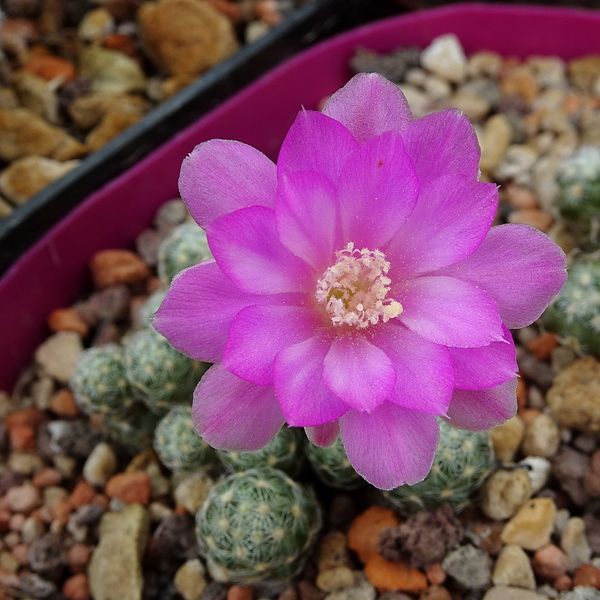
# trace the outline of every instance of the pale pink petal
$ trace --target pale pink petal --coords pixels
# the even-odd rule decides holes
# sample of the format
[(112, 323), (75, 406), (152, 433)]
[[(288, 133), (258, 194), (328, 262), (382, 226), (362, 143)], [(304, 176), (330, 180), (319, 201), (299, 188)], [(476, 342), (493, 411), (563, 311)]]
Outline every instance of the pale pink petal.
[(448, 410), (447, 419), (448, 423), (455, 427), (472, 431), (487, 430), (502, 424), (507, 420), (515, 415), (517, 410), (517, 402), (516, 395), (517, 379), (516, 378), (492, 388), (480, 390), (455, 390), (453, 397)]
[(352, 134), (358, 142), (362, 143), (371, 138), (387, 131), (401, 131), (406, 125), (412, 121), (412, 114), (406, 99), (397, 86), (378, 74), (357, 74), (342, 88), (332, 95), (323, 109), (323, 113), (342, 123)]
[(437, 445), (439, 429), (436, 417), (400, 407), (387, 402), (369, 414), (352, 409), (340, 419), (340, 431), (345, 450), (354, 469), (368, 482), (380, 489), (389, 490), (404, 484), (414, 484), (425, 478), (431, 468)]
[(487, 346), (476, 348), (448, 348), (455, 370), (455, 388), (480, 390), (494, 387), (516, 377), (518, 369), (515, 346), (511, 335), (508, 329), (504, 328), (504, 342), (493, 342)]
[(274, 210), (259, 206), (252, 206), (218, 217), (208, 226), (207, 237), (211, 250), (222, 272), (233, 281), (236, 286), (249, 293), (262, 294), (271, 294), (295, 292), (302, 292), (314, 286), (309, 266), (294, 255), (280, 242), (277, 234)]
[(392, 363), (383, 350), (375, 346), (359, 333), (353, 334), (348, 333), (335, 337), (324, 359), (323, 379), (328, 388), (337, 396), (343, 399), (345, 403), (358, 410), (370, 412), (386, 400), (394, 386), (396, 375)]
[(277, 228), (282, 243), (293, 253), (306, 262), (320, 274), (331, 264), (335, 251), (341, 247), (341, 240), (338, 231), (338, 211), (335, 187), (325, 176), (312, 172), (300, 171), (281, 177), (275, 211)]
[(467, 117), (456, 109), (452, 109), (431, 114), (413, 121), (403, 130), (402, 135), (405, 141), (406, 149), (413, 162), (415, 169), (420, 181), (427, 181), (442, 176), (463, 176), (473, 179), (478, 179), (479, 169), (480, 149), (474, 130)]
[(373, 333), (373, 343), (383, 350), (391, 361), (396, 372), (396, 382), (388, 400), (399, 406), (430, 414), (445, 415), (454, 389), (454, 368), (447, 348), (430, 342), (399, 325), (390, 323), (385, 326), (378, 326)]
[(497, 186), (493, 184), (478, 182), (464, 178), (447, 176), (428, 181), (422, 185), (415, 208), (409, 218), (399, 229), (385, 250), (386, 256), (393, 268), (392, 272), (398, 272), (407, 277), (455, 263), (466, 258), (477, 248), (485, 237), (495, 217), (498, 200)]
[(455, 278), (438, 276), (424, 276), (398, 284), (392, 290), (391, 296), (402, 304), (404, 310), (397, 318), (412, 331), (428, 340), (438, 344), (455, 347), (479, 347), (503, 339), (502, 323), (495, 305), (486, 293), (473, 285)]
[(379, 249), (388, 242), (412, 212), (416, 202), (419, 186), (410, 160), (404, 150), (401, 136), (394, 132), (387, 132), (368, 141), (348, 157), (342, 169), (338, 187), (338, 196), (344, 241), (352, 242), (359, 248)]
[(228, 340), (223, 355), (223, 364), (231, 372), (244, 379), (260, 385), (273, 385), (273, 368), (275, 357), (279, 351), (286, 347), (303, 341), (314, 335), (321, 321), (310, 309), (294, 306), (250, 306), (241, 310), (234, 318), (228, 333)]
[(477, 250), (468, 258), (461, 262), (440, 270), (440, 274), (450, 275), (471, 282), (485, 290), (495, 302), (506, 326), (511, 329), (527, 326), (540, 317), (543, 311), (561, 289), (567, 279), (566, 258), (562, 250), (544, 234), (535, 228), (523, 225), (511, 224), (493, 227)]
[(227, 339), (227, 333), (234, 317), (243, 308), (252, 304), (262, 304), (274, 300), (266, 296), (256, 296), (240, 291), (222, 273), (214, 260), (209, 260), (184, 270), (175, 277), (165, 299), (156, 313), (152, 325), (179, 351), (198, 361), (219, 362)]
[(350, 132), (339, 122), (319, 112), (301, 110), (283, 142), (277, 162), (278, 177), (296, 171), (310, 171), (322, 174), (333, 182), (337, 180), (343, 163), (350, 152), (357, 148), (358, 144)]
[(287, 423), (291, 426), (307, 427), (325, 424), (336, 420), (350, 408), (329, 390), (322, 379), (323, 363), (331, 342), (328, 336), (321, 334), (293, 346), (287, 347), (278, 354), (275, 360), (274, 378), (276, 394)]
[(237, 141), (211, 140), (197, 146), (183, 161), (179, 179), (180, 194), (187, 205), (190, 213), (197, 223), (204, 228), (219, 216), (245, 207), (257, 205), (273, 207), (275, 203), (276, 191), (276, 165), (256, 149)]
[(244, 451), (255, 451), (261, 448), (274, 437), (284, 423), (284, 418), (274, 393), (272, 386), (259, 386), (241, 379), (230, 373), (220, 363), (211, 367), (203, 376), (194, 393), (192, 416), (194, 425), (204, 441), (215, 448)]
[(335, 441), (339, 434), (339, 426), (338, 421), (333, 421), (335, 422), (328, 423), (314, 427), (306, 427), (305, 432), (310, 442), (315, 445), (321, 447), (326, 447), (330, 445)]

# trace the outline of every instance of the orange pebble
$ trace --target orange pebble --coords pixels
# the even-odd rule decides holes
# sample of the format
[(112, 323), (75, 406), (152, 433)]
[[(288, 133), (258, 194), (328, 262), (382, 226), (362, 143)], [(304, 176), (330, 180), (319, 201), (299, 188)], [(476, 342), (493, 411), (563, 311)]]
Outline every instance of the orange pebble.
[(573, 585), (573, 580), (567, 574), (563, 574), (558, 577), (554, 580), (553, 585), (554, 589), (560, 592), (565, 591), (572, 589)]
[(449, 591), (445, 588), (439, 585), (433, 585), (428, 588), (424, 590), (422, 590), (418, 600), (452, 600), (452, 597)]
[(35, 430), (44, 422), (46, 421), (46, 416), (39, 410), (35, 408), (29, 408), (9, 413), (4, 419), (5, 427), (9, 430), (16, 425), (23, 425), (28, 426)]
[(42, 488), (50, 486), (58, 485), (63, 479), (63, 475), (56, 469), (49, 467), (47, 467), (35, 473), (32, 479), (32, 483), (35, 487)]
[(67, 600), (90, 600), (90, 594), (87, 575), (83, 573), (79, 573), (74, 575), (65, 581), (62, 588), (62, 593)]
[(47, 320), (48, 327), (54, 332), (63, 331), (73, 331), (84, 337), (89, 333), (89, 326), (83, 319), (78, 311), (72, 308), (59, 308), (51, 312)]
[(517, 378), (517, 390), (516, 388), (517, 404), (519, 409), (525, 408), (527, 405), (527, 387), (522, 377)]
[(124, 54), (135, 60), (139, 60), (139, 56), (135, 42), (129, 35), (115, 33), (104, 38), (102, 45), (106, 48), (122, 52)]
[(74, 509), (78, 509), (85, 505), (90, 504), (96, 494), (96, 490), (88, 483), (82, 480), (74, 488), (69, 498), (69, 502)]
[(227, 600), (253, 600), (254, 596), (253, 588), (249, 586), (234, 585), (229, 588), (227, 595)]
[(600, 589), (600, 569), (591, 564), (584, 564), (579, 566), (575, 572), (573, 578), (573, 586), (586, 586), (595, 587), (596, 589)]
[(365, 563), (373, 556), (378, 555), (378, 549), (380, 534), (384, 528), (397, 526), (399, 522), (395, 514), (389, 509), (377, 506), (372, 506), (364, 512), (356, 517), (352, 523), (348, 532), (347, 544), (349, 548), (357, 552), (360, 560)]
[(559, 346), (559, 343), (555, 334), (548, 332), (537, 337), (527, 344), (527, 349), (539, 360), (548, 360), (553, 349)]
[(24, 69), (48, 81), (52, 80), (59, 77), (67, 81), (76, 79), (77, 73), (75, 67), (71, 62), (52, 55), (40, 55), (31, 56), (24, 66)]
[(133, 472), (120, 473), (110, 478), (106, 484), (105, 491), (109, 497), (116, 498), (126, 503), (140, 503), (146, 505), (149, 503), (151, 483), (150, 478), (146, 472), (142, 471), (131, 471)]
[(92, 257), (89, 264), (93, 280), (96, 287), (102, 289), (118, 283), (122, 283), (135, 284), (144, 282), (151, 276), (151, 272), (149, 268), (138, 255), (129, 250), (121, 249), (107, 249), (95, 253)]
[(518, 414), (526, 426), (530, 425), (535, 418), (542, 414), (540, 410), (528, 408), (524, 408), (523, 410), (520, 410)]
[(188, 514), (188, 513), (187, 509), (183, 506), (181, 505), (177, 505), (174, 509), (174, 513), (180, 515), (184, 516)]
[(227, 16), (232, 22), (237, 23), (241, 22), (242, 18), (242, 11), (241, 4), (230, 0), (208, 0), (209, 4), (210, 4), (216, 9)]
[(67, 499), (59, 499), (56, 503), (52, 509), (55, 518), (63, 525), (67, 523), (71, 514), (73, 510), (72, 506)]
[(411, 593), (418, 593), (419, 591), (428, 587), (426, 576), (420, 570), (413, 568), (406, 562), (390, 562), (378, 555), (373, 555), (366, 564), (364, 570), (366, 576), (371, 583), (382, 592), (395, 591), (403, 591)]
[(53, 411), (56, 414), (62, 417), (74, 417), (79, 415), (80, 413), (75, 401), (74, 394), (67, 388), (57, 391), (50, 399), (49, 404), (49, 409)]
[(34, 429), (28, 426), (18, 424), (10, 427), (9, 434), (10, 446), (12, 450), (22, 451), (23, 450), (30, 450), (36, 447), (36, 437)]
[(67, 558), (70, 569), (72, 573), (77, 573), (84, 572), (89, 562), (91, 555), (91, 550), (87, 545), (80, 543), (76, 543), (67, 550)]
[(436, 563), (426, 568), (426, 575), (429, 582), (433, 585), (441, 585), (446, 579), (446, 573), (443, 569), (440, 563)]

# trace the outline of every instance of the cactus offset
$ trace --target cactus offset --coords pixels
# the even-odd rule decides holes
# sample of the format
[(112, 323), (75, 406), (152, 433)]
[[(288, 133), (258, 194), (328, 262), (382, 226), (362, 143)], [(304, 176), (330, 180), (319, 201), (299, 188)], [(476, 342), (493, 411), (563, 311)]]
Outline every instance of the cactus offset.
[(302, 568), (308, 551), (314, 542), (321, 523), (321, 512), (312, 492), (307, 491), (280, 470), (264, 467), (232, 474), (219, 481), (212, 489), (196, 517), (197, 531), (200, 550), (205, 557), (212, 576), (220, 580), (245, 583), (269, 580), (286, 580), (296, 575)]

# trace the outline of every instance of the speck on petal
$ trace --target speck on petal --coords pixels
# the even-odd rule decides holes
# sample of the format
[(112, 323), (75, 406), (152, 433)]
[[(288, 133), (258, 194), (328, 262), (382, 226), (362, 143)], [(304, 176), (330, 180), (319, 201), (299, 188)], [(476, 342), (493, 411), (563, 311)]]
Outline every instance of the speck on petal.
[(436, 417), (400, 407), (387, 402), (369, 414), (353, 410), (348, 411), (339, 421), (342, 440), (349, 459), (353, 467), (366, 481), (383, 490), (389, 490), (404, 484), (414, 484), (425, 478), (431, 468), (437, 445), (439, 429)]

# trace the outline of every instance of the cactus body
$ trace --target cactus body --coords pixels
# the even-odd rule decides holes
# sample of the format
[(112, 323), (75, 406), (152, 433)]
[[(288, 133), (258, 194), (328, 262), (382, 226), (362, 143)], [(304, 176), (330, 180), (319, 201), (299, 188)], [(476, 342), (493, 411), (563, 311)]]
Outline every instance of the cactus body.
[(108, 414), (104, 416), (104, 424), (113, 438), (133, 453), (136, 453), (151, 447), (153, 437), (159, 418), (157, 415), (152, 412), (141, 402), (137, 402), (122, 414)]
[(542, 322), (547, 329), (558, 334), (580, 354), (593, 354), (600, 358), (600, 262), (589, 259), (580, 259), (570, 267), (568, 279), (563, 289), (542, 316)]
[(168, 288), (162, 287), (150, 295), (147, 299), (140, 307), (137, 314), (137, 321), (141, 327), (151, 327), (152, 323), (152, 319), (155, 313), (158, 309), (166, 296)]
[(562, 214), (567, 218), (579, 221), (586, 221), (592, 219), (597, 219), (600, 215), (600, 148), (593, 145), (586, 145), (579, 148), (565, 158), (557, 174), (557, 181), (560, 191), (558, 202)]
[(130, 337), (125, 346), (125, 364), (127, 379), (139, 394), (144, 403), (154, 412), (158, 414), (163, 414), (174, 405), (189, 402), (192, 393), (202, 374), (206, 368), (205, 364), (194, 361), (173, 348), (163, 336), (153, 329), (147, 328), (137, 332)]
[(482, 484), (491, 471), (494, 464), (495, 458), (487, 432), (473, 432), (454, 428), (440, 419), (440, 437), (431, 471), (423, 481), (413, 485), (404, 485), (383, 494), (390, 504), (404, 513), (411, 514), (425, 508), (433, 509), (446, 504), (451, 506), (455, 512), (459, 512), (467, 506), (470, 497)]
[(319, 447), (314, 445), (307, 439), (305, 447), (306, 453), (312, 468), (315, 473), (320, 480), (327, 485), (337, 488), (351, 490), (361, 485), (364, 481), (356, 472), (352, 466), (347, 456), (340, 437), (338, 437), (329, 447)]
[(315, 539), (321, 524), (321, 512), (313, 494), (296, 483), (280, 470), (265, 467), (232, 474), (219, 481), (212, 489), (196, 517), (198, 539), (201, 552), (206, 558), (211, 574), (223, 581), (243, 582), (283, 580), (293, 577), (301, 570), (308, 551)]
[(154, 448), (163, 464), (174, 470), (189, 470), (212, 466), (216, 460), (215, 452), (198, 434), (193, 425), (191, 414), (191, 408), (187, 406), (175, 406), (161, 420), (156, 429), (153, 444)]
[(108, 344), (90, 348), (81, 353), (75, 368), (70, 384), (78, 405), (86, 414), (105, 414), (126, 411), (134, 402), (133, 391), (126, 378), (123, 348), (116, 344)]
[(242, 452), (217, 450), (217, 455), (228, 472), (245, 471), (252, 468), (266, 466), (277, 468), (293, 476), (298, 472), (301, 461), (301, 447), (298, 440), (298, 435), (295, 429), (283, 427), (272, 440), (259, 450), (254, 452)]
[(158, 267), (158, 273), (161, 280), (168, 284), (182, 270), (212, 257), (207, 241), (205, 232), (194, 222), (185, 222), (174, 229), (162, 243), (159, 250)]

